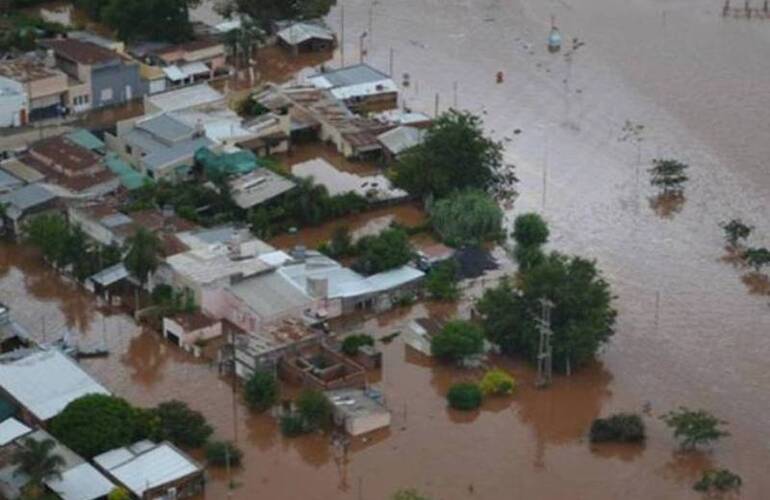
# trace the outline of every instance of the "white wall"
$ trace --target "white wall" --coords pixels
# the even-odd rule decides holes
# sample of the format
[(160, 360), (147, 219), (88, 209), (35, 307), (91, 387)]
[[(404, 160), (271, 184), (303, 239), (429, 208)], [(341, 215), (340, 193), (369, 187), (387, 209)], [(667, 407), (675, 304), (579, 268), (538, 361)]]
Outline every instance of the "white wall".
[(17, 127), (23, 125), (22, 120), (22, 115), (27, 115), (28, 105), (28, 100), (27, 95), (22, 84), (4, 77), (0, 77), (0, 127)]

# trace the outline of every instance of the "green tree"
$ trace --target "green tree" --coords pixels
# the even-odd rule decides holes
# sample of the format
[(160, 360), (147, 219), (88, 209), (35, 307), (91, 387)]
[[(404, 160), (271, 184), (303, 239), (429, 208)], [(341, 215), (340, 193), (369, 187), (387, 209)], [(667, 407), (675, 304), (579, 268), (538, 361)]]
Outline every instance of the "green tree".
[(682, 162), (671, 159), (654, 159), (653, 166), (649, 171), (652, 177), (650, 181), (652, 186), (662, 189), (663, 194), (677, 193), (681, 193), (683, 189), (683, 184), (689, 179), (685, 173), (689, 166)]
[(415, 489), (403, 489), (399, 490), (392, 496), (392, 500), (430, 500), (430, 498), (421, 494)]
[(226, 441), (215, 441), (205, 444), (205, 453), (208, 463), (217, 466), (236, 466), (240, 465), (243, 456), (242, 451), (235, 446), (232, 442)]
[(500, 396), (509, 395), (513, 393), (516, 387), (515, 379), (505, 371), (501, 369), (493, 369), (486, 372), (479, 385), (482, 392), (485, 396)]
[(357, 335), (351, 335), (345, 338), (342, 343), (341, 349), (343, 353), (349, 356), (354, 356), (358, 353), (360, 348), (364, 346), (374, 346), (374, 340), (372, 336), (365, 334), (359, 334)]
[(542, 262), (544, 258), (542, 247), (548, 240), (549, 232), (548, 226), (539, 214), (535, 213), (527, 213), (518, 216), (515, 221), (512, 236), (515, 242), (514, 257), (518, 264), (520, 270), (526, 270)]
[(681, 407), (677, 410), (670, 411), (660, 417), (674, 432), (674, 437), (680, 440), (682, 448), (691, 450), (702, 444), (707, 444), (716, 441), (721, 438), (729, 436), (728, 432), (721, 429), (726, 423), (704, 410), (691, 410), (686, 407)]
[(298, 415), (301, 417), (305, 430), (311, 432), (320, 429), (327, 429), (331, 425), (333, 412), (332, 404), (322, 392), (315, 390), (307, 389), (301, 392), (296, 402)]
[(429, 270), (426, 280), (426, 288), (431, 297), (438, 300), (457, 300), (461, 294), (458, 285), (459, 266), (454, 259), (449, 259), (438, 263)]
[(125, 267), (135, 277), (139, 280), (142, 285), (146, 284), (151, 274), (157, 269), (158, 263), (158, 256), (161, 246), (160, 242), (155, 234), (144, 228), (140, 228), (136, 233), (127, 240), (127, 250), (124, 260)]
[(722, 493), (739, 490), (743, 482), (740, 476), (727, 469), (710, 469), (703, 472), (701, 479), (694, 484), (693, 489), (700, 492), (707, 493)]
[(481, 405), (483, 397), (482, 391), (477, 384), (471, 383), (458, 383), (451, 386), (448, 392), (447, 397), (450, 407), (457, 410), (468, 411), (476, 409)]
[(522, 272), (515, 286), (506, 280), (496, 287), (486, 291), (476, 305), (487, 338), (499, 345), (504, 352), (522, 354), (534, 363), (538, 354), (540, 333), (538, 326), (542, 299), (546, 298), (553, 303), (551, 318), (553, 358), (553, 368), (570, 373), (572, 368), (580, 365), (593, 358), (599, 349), (613, 335), (616, 316), (616, 312), (612, 306), (613, 297), (608, 283), (603, 279), (594, 262), (578, 257), (569, 257), (554, 251), (532, 268)]
[(203, 445), (213, 432), (212, 428), (201, 413), (190, 408), (186, 403), (176, 400), (171, 400), (158, 405), (153, 411), (160, 421), (160, 439), (168, 440), (177, 445), (185, 447), (197, 448)]
[(360, 240), (358, 245), (361, 256), (354, 266), (358, 270), (366, 274), (373, 274), (394, 269), (407, 264), (412, 260), (414, 253), (410, 243), (408, 234), (401, 228), (390, 228), (382, 231), (379, 235), (365, 237)]
[(645, 427), (642, 419), (638, 414), (624, 413), (618, 413), (605, 418), (598, 418), (593, 421), (589, 435), (591, 442), (639, 442), (645, 440)]
[(271, 30), (273, 23), (280, 20), (291, 19), (311, 19), (324, 17), (328, 13), (332, 6), (336, 5), (336, 0), (297, 0), (293, 1), (279, 0), (228, 0), (218, 5), (217, 10), (225, 17), (231, 17), (235, 14), (244, 14), (257, 21), (260, 26), (267, 31)]
[(61, 470), (65, 463), (64, 457), (53, 453), (57, 443), (49, 438), (38, 440), (31, 438), (25, 438), (20, 441), (20, 446), (14, 450), (11, 456), (11, 463), (17, 467), (17, 471), (28, 476), (31, 490), (42, 492), (45, 481), (61, 477)]
[(66, 260), (72, 264), (72, 270), (73, 274), (78, 281), (83, 281), (97, 271), (96, 266), (97, 263), (91, 253), (91, 248), (87, 236), (80, 226), (76, 225), (70, 228), (67, 240), (66, 253)]
[(733, 219), (728, 222), (720, 224), (725, 234), (725, 238), (731, 247), (737, 247), (740, 241), (748, 238), (753, 230), (753, 227), (746, 224), (740, 219)]
[(445, 197), (457, 190), (473, 188), (489, 191), (502, 185), (503, 175), (502, 145), (484, 136), (481, 119), (473, 114), (453, 110), (440, 115), (428, 129), (423, 143), (405, 152), (394, 168), (393, 174), (396, 185), (417, 196), (426, 196), (432, 194), (438, 198)]
[(244, 397), (250, 409), (261, 412), (265, 411), (275, 405), (278, 400), (280, 389), (278, 382), (274, 376), (268, 372), (258, 371), (254, 371), (247, 381), (244, 388)]
[(116, 487), (107, 495), (107, 500), (131, 500), (131, 496), (129, 492), (124, 488), (120, 487)]
[(762, 268), (770, 263), (770, 250), (763, 248), (749, 248), (744, 251), (743, 256), (747, 264), (755, 269), (755, 271), (760, 272)]
[(88, 459), (107, 451), (131, 444), (140, 436), (137, 413), (131, 405), (122, 398), (101, 394), (90, 394), (77, 399), (68, 404), (63, 411), (53, 418), (50, 425), (50, 432), (64, 444), (80, 455)]
[(459, 320), (455, 320), (447, 323), (439, 333), (431, 338), (431, 351), (432, 355), (442, 360), (455, 362), (480, 353), (483, 351), (484, 336), (480, 327), (467, 321)]
[(550, 233), (546, 222), (538, 213), (526, 213), (516, 217), (514, 224), (514, 228), (512, 236), (517, 245), (528, 247), (539, 247), (543, 245), (547, 242)]
[(199, 4), (201, 0), (108, 0), (100, 10), (100, 20), (116, 31), (118, 36), (121, 40), (130, 41), (142, 38), (161, 41), (180, 42), (191, 38), (193, 33), (188, 11)]
[(23, 237), (26, 242), (40, 249), (46, 261), (58, 268), (66, 266), (69, 262), (69, 257), (68, 246), (70, 234), (69, 226), (66, 221), (62, 216), (54, 214), (47, 214), (35, 217), (28, 221), (23, 228)]
[(477, 190), (469, 190), (454, 193), (446, 198), (439, 200), (430, 210), (431, 223), (436, 231), (447, 244), (457, 247), (467, 245), (478, 245), (484, 242), (499, 239), (503, 232), (502, 228), (503, 214), (496, 201), (483, 191)]
[(346, 226), (340, 226), (335, 228), (332, 234), (332, 237), (329, 243), (329, 247), (333, 257), (343, 257), (352, 253), (354, 249), (352, 238), (349, 228)]

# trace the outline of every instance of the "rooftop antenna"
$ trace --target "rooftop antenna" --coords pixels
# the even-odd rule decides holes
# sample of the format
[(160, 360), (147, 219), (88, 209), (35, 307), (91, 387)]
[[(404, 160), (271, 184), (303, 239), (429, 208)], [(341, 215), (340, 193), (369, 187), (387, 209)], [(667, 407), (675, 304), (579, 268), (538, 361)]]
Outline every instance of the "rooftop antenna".
[(553, 334), (551, 327), (551, 312), (554, 306), (553, 302), (544, 297), (539, 300), (542, 308), (542, 315), (537, 321), (537, 326), (540, 333), (538, 354), (537, 359), (537, 377), (536, 386), (539, 388), (547, 387), (552, 382), (552, 351), (551, 338)]

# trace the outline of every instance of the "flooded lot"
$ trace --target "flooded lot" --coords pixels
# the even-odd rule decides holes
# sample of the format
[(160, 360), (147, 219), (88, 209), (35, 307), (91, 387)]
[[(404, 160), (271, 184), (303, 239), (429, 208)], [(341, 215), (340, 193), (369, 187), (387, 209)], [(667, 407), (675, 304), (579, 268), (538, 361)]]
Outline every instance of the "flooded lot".
[[(474, 374), (440, 367), (407, 349), (399, 338), (383, 347), (385, 370), (380, 379), (395, 419), (389, 432), (355, 444), (347, 462), (337, 459), (323, 436), (284, 440), (270, 417), (250, 415), (236, 403), (238, 443), (245, 453), (245, 468), (237, 472), (233, 498), (384, 499), (399, 487), (416, 487), (437, 499), (500, 498), (569, 499), (698, 499), (690, 487), (705, 467), (728, 467), (744, 477), (743, 499), (770, 498), (770, 447), (765, 436), (770, 406), (770, 310), (757, 277), (742, 278), (746, 272), (725, 262), (719, 221), (741, 216), (757, 227), (756, 245), (769, 244), (770, 222), (767, 123), (770, 95), (764, 89), (769, 70), (770, 23), (720, 19), (721, 3), (589, 0), (585, 2), (528, 0), (391, 0), (374, 5), (369, 62), (384, 70), (393, 47), (395, 75), (410, 73), (413, 84), (406, 93), (406, 103), (430, 111), (439, 92), (441, 110), (454, 103), (483, 114), (490, 131), (506, 144), (506, 159), (518, 166), (521, 195), (510, 215), (529, 210), (543, 211), (552, 228), (552, 247), (596, 258), (614, 287), (619, 313), (617, 333), (598, 363), (542, 392), (531, 389), (532, 371), (519, 361), (500, 360), (522, 383), (513, 399), (490, 401), (477, 414), (459, 415), (446, 409), (444, 394), (451, 381)], [(234, 437), (230, 387), (207, 364), (194, 361), (118, 314), (104, 318), (91, 297), (58, 279), (27, 250), (3, 245), (0, 249), (0, 300), (9, 304), (18, 320), (42, 338), (62, 323), (84, 329), (89, 337), (107, 334), (111, 357), (83, 363), (108, 388), (140, 405), (175, 397), (186, 400), (216, 424), (218, 437)], [(657, 415), (681, 404), (708, 409), (730, 422), (731, 435), (709, 452), (681, 456)], [(673, 156), (692, 164), (684, 205), (664, 218), (652, 208), (645, 168), (656, 156)], [(584, 436), (593, 418), (620, 410), (640, 411), (650, 404), (646, 447), (590, 447)], [(417, 306), (359, 324), (352, 322), (341, 327), (383, 336), (399, 330), (413, 317), (453, 315), (452, 308)], [(357, 56), (358, 35), (369, 26), (369, 2), (344, 0), (348, 63)], [(543, 50), (552, 13), (568, 41), (575, 37), (586, 42), (570, 60)], [(286, 248), (301, 242), (311, 246), (327, 239), (338, 222), (274, 244)], [(226, 477), (214, 471), (206, 499), (226, 498)], [(622, 139), (626, 120), (645, 125), (641, 143)], [(329, 17), (333, 27), (339, 25), (339, 8)], [(495, 84), (496, 71), (504, 71), (505, 83)]]

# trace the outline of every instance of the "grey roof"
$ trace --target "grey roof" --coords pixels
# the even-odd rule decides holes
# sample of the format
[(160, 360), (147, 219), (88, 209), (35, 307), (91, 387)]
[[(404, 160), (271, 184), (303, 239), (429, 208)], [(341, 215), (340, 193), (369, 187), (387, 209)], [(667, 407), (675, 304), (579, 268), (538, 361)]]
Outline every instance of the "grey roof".
[(198, 85), (184, 87), (146, 97), (146, 104), (149, 104), (151, 110), (166, 111), (171, 111), (221, 102), (225, 97), (206, 83)]
[(326, 279), (328, 287), (328, 298), (343, 298), (364, 295), (372, 291), (371, 287), (363, 276), (348, 268), (342, 266), (334, 260), (316, 252), (309, 252), (306, 260), (301, 263), (282, 267), (279, 272), (291, 280), (301, 289), (307, 289), (307, 279)]
[(30, 411), (38, 420), (45, 421), (53, 417), (63, 410), (69, 403), (82, 396), (93, 393), (110, 394), (107, 390), (92, 378), (63, 353), (54, 350), (36, 352), (16, 361), (0, 364), (0, 386), (17, 401)]
[(316, 23), (304, 22), (296, 22), (280, 30), (276, 35), (290, 45), (296, 45), (312, 39), (318, 39), (332, 41), (334, 40), (334, 32), (327, 27)]
[(126, 215), (122, 213), (115, 213), (102, 218), (99, 222), (106, 227), (113, 228), (128, 224), (134, 222), (131, 218)]
[(43, 204), (56, 198), (55, 194), (39, 184), (30, 184), (14, 191), (0, 196), (0, 203), (8, 204), (22, 212), (26, 210)]
[(123, 279), (127, 278), (130, 275), (122, 262), (113, 266), (107, 268), (95, 274), (89, 278), (89, 281), (96, 283), (102, 286), (109, 286)]
[(46, 177), (35, 169), (23, 163), (14, 157), (0, 163), (0, 169), (28, 183), (34, 183), (42, 180)]
[(159, 150), (144, 157), (143, 160), (146, 166), (151, 169), (155, 169), (160, 168), (170, 163), (192, 158), (197, 150), (203, 147), (207, 147), (215, 145), (212, 141), (205, 137), (200, 137), (194, 139), (186, 140), (175, 144), (162, 150)]
[(278, 196), (294, 188), (295, 184), (291, 181), (265, 168), (257, 168), (255, 171), (235, 179), (230, 182), (233, 199), (238, 206), (245, 209), (258, 205)]
[(366, 278), (366, 281), (374, 292), (381, 292), (394, 289), (424, 278), (424, 273), (410, 266), (403, 266), (403, 267), (379, 273)]
[(94, 500), (104, 498), (115, 488), (115, 485), (93, 466), (88, 463), (82, 463), (65, 471), (61, 472), (61, 476), (52, 478), (45, 481), (46, 486), (56, 493), (63, 500)]
[(23, 185), (25, 183), (20, 179), (3, 170), (0, 170), (0, 192), (6, 192), (14, 189)]
[(22, 436), (26, 435), (32, 431), (29, 427), (12, 417), (9, 417), (0, 424), (0, 447), (4, 446)]
[(131, 446), (112, 450), (98, 456), (94, 457), (94, 462), (107, 471), (115, 478), (137, 496), (141, 498), (146, 490), (169, 484), (201, 471), (201, 467), (179, 450), (169, 443), (165, 442), (157, 445), (148, 441), (141, 441)]
[(240, 282), (230, 287), (231, 292), (245, 303), (263, 319), (267, 319), (281, 315), (281, 314), (311, 306), (312, 300), (309, 295), (301, 288), (281, 274), (276, 272), (272, 272), (257, 276)]
[(401, 126), (383, 133), (378, 136), (378, 141), (393, 154), (399, 154), (422, 143), (425, 136), (425, 130), (407, 126)]
[(156, 137), (169, 142), (177, 142), (191, 137), (194, 133), (194, 129), (167, 114), (161, 114), (136, 123), (136, 127), (146, 131)]
[(372, 67), (367, 64), (356, 65), (313, 75), (309, 78), (323, 77), (334, 87), (342, 87), (362, 84), (367, 83), (376, 82), (390, 78), (389, 76)]

